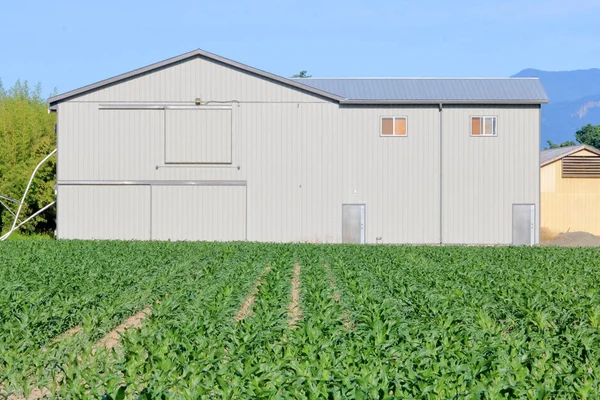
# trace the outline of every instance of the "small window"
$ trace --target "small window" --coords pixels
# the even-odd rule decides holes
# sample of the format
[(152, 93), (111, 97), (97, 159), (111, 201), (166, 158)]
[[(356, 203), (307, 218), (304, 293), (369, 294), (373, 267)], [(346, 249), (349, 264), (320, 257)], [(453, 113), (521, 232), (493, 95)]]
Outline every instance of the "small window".
[(407, 136), (407, 117), (381, 117), (381, 130), (380, 132), (381, 136)]
[(471, 136), (497, 136), (497, 117), (493, 116), (482, 116), (480, 117), (471, 117)]

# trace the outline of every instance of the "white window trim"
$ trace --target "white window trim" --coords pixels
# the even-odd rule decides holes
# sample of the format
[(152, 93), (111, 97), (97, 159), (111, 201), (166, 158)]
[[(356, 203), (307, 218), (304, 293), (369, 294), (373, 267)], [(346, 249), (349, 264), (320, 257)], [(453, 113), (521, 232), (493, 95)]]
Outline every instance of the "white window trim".
[[(497, 137), (498, 135), (498, 117), (495, 115), (474, 115), (470, 117), (470, 126), (469, 128), (471, 137)], [(475, 118), (482, 118), (483, 120), (481, 127), (482, 131), (483, 132), (479, 135), (473, 135), (472, 124), (472, 120)], [(492, 125), (495, 126), (495, 130), (494, 134), (485, 134), (484, 129), (485, 131), (485, 119), (487, 118), (491, 118), (495, 119), (495, 124)]]
[[(380, 116), (380, 125), (379, 129), (380, 137), (408, 137), (409, 130), (408, 123), (408, 118), (409, 117), (400, 115), (401, 116)], [(383, 124), (382, 122), (384, 118), (392, 119), (393, 121), (393, 125), (394, 133), (391, 135), (384, 135), (382, 131), (383, 129)], [(396, 128), (395, 120), (398, 119), (404, 119), (406, 122), (406, 135), (400, 135), (395, 133), (395, 126)]]

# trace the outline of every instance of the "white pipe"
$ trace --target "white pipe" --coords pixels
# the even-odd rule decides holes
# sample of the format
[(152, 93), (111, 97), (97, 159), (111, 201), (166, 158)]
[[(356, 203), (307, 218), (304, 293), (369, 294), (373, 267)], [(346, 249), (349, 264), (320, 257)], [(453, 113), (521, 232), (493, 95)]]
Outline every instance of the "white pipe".
[(0, 200), (0, 205), (4, 206), (9, 212), (10, 213), (14, 216), (16, 216), (16, 215), (5, 203)]
[(0, 198), (9, 201), (19, 204), (20, 203), (16, 200), (6, 196), (0, 195)]
[(0, 237), (0, 241), (3, 241), (7, 239), (10, 235), (13, 232), (18, 229), (23, 225), (41, 213), (52, 206), (57, 202), (55, 201), (52, 202), (41, 209), (39, 210), (17, 226), (12, 228), (7, 233)]
[[(8, 232), (12, 232), (14, 230), (18, 220), (18, 218), (27, 194), (32, 182), (35, 175), (40, 166), (49, 159), (52, 155), (56, 153), (57, 149), (55, 149), (49, 154), (37, 165), (32, 174), (26, 189), (21, 200), (21, 201), (11, 228)], [(2, 240), (1, 237), (0, 240)]]

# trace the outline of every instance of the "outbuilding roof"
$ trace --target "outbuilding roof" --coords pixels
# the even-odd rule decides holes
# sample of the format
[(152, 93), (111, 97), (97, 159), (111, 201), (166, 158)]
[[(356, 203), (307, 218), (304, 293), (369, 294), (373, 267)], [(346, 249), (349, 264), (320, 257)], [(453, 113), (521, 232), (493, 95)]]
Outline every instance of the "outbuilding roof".
[(581, 144), (581, 145), (565, 147), (556, 148), (554, 149), (542, 150), (540, 154), (540, 165), (541, 167), (578, 152), (582, 150), (587, 150), (600, 156), (600, 150), (592, 146)]
[(50, 109), (54, 109), (57, 104), (75, 97), (149, 73), (192, 58), (201, 57), (279, 83), (311, 93), (342, 104), (435, 104), (439, 103), (476, 104), (540, 104), (548, 102), (547, 96), (538, 78), (455, 78), (451, 79), (429, 78), (361, 78), (357, 79), (341, 78), (316, 79), (308, 78), (291, 79), (257, 69), (202, 50), (198, 49), (193, 51), (82, 87), (50, 98)]
[(542, 84), (537, 78), (299, 78), (294, 80), (316, 89), (335, 94), (344, 98), (346, 103), (354, 102), (359, 103), (435, 103), (439, 102), (466, 103), (504, 103), (508, 104), (523, 103), (540, 104), (549, 102)]

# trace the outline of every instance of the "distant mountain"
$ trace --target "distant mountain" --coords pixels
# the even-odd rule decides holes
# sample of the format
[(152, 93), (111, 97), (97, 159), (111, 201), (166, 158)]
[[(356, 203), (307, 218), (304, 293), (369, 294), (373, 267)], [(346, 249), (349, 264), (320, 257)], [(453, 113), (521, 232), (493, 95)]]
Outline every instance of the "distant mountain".
[(558, 143), (568, 140), (574, 140), (575, 131), (588, 123), (595, 124), (600, 124), (600, 69), (595, 69), (568, 71), (545, 71), (533, 69), (525, 69), (512, 77), (536, 77), (540, 79), (549, 97), (549, 104), (542, 107), (542, 146), (546, 145), (546, 139)]

